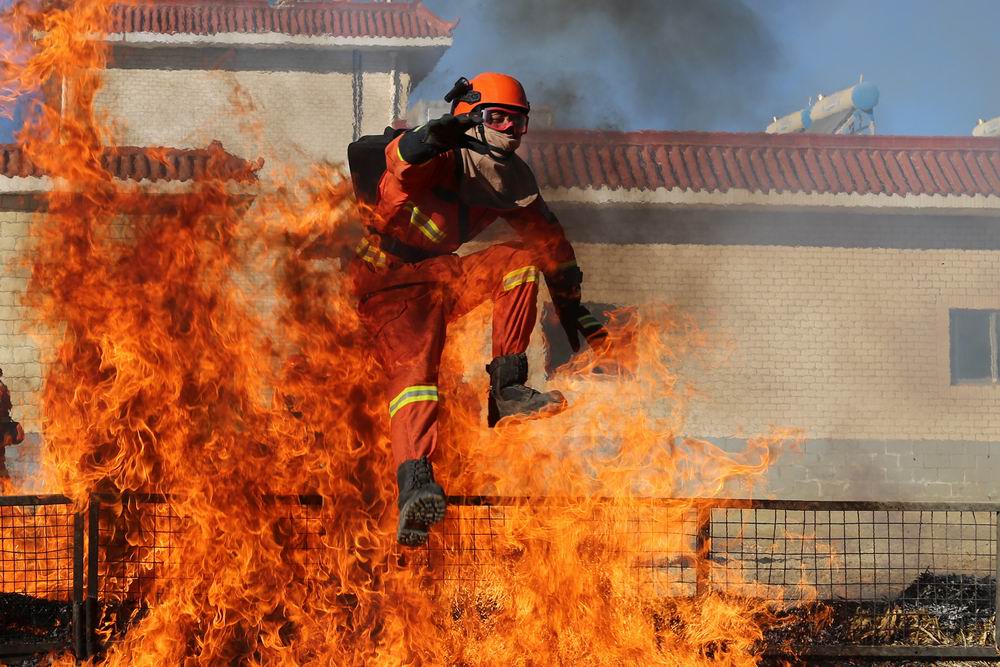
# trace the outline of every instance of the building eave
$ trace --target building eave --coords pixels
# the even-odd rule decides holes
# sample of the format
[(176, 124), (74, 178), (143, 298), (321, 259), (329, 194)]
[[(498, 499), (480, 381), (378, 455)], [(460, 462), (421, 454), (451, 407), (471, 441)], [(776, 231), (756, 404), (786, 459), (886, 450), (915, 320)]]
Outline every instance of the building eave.
[(391, 50), (426, 49), (446, 49), (452, 45), (453, 40), (449, 37), (367, 37), (292, 35), (277, 32), (261, 33), (244, 33), (236, 32), (205, 35), (188, 33), (120, 32), (107, 34), (104, 38), (107, 42), (137, 47), (156, 48), (172, 47), (183, 48), (238, 47), (252, 49), (293, 48), (297, 49), (342, 50), (386, 49)]
[(660, 188), (656, 189), (594, 188), (543, 188), (542, 194), (549, 203), (580, 204), (607, 207), (688, 207), (731, 208), (740, 207), (791, 210), (800, 209), (843, 209), (925, 214), (930, 211), (978, 215), (1000, 215), (1000, 195), (975, 195), (969, 196), (914, 194), (903, 196), (892, 194), (818, 193), (784, 192), (773, 191), (765, 192), (733, 188), (723, 192)]

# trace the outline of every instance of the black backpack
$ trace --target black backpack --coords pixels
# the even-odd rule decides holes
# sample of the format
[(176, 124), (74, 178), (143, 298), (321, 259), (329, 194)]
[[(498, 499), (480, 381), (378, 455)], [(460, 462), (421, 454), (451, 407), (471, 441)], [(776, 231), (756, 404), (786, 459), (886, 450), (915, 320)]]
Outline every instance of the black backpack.
[(374, 206), (377, 200), (379, 183), (387, 168), (385, 157), (385, 150), (389, 143), (406, 130), (402, 128), (387, 127), (382, 135), (365, 135), (348, 145), (348, 164), (354, 190), (358, 200), (370, 206)]
[[(379, 183), (387, 168), (385, 157), (385, 149), (394, 139), (408, 129), (387, 127), (382, 135), (365, 135), (348, 145), (348, 164), (356, 197), (358, 201), (372, 207), (377, 203)], [(458, 202), (458, 218), (460, 239), (463, 243), (469, 239), (469, 207), (457, 197), (459, 193), (441, 188), (433, 188), (432, 192), (443, 201)], [(455, 150), (455, 183), (460, 182), (462, 175), (462, 160), (459, 152)]]

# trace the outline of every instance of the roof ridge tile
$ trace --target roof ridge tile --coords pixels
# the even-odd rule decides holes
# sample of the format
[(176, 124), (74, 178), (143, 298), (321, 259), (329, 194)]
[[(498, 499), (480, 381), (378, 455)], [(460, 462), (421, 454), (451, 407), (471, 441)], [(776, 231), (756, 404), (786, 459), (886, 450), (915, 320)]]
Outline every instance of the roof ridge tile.
[(266, 0), (170, 0), (163, 2), (135, 5), (122, 2), (111, 5), (111, 32), (147, 32), (167, 34), (187, 33), (197, 34), (281, 32), (289, 35), (316, 36), (410, 38), (450, 38), (457, 24), (438, 17), (420, 2), (404, 3), (380, 3), (331, 0), (312, 2), (277, 8), (269, 6)]
[(872, 194), (968, 196), (1000, 194), (1000, 140), (974, 137), (771, 135), (760, 133), (650, 132), (615, 132), (603, 130), (535, 130), (524, 138), (528, 162), (553, 163), (557, 168), (538, 168), (539, 183), (546, 188), (672, 189), (719, 192), (737, 189), (764, 193), (798, 192), (814, 194)]

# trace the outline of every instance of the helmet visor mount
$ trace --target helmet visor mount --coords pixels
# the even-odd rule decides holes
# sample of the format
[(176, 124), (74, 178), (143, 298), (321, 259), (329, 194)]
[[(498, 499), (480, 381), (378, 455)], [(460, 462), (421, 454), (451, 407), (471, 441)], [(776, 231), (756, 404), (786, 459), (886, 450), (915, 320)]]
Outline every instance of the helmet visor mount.
[(528, 126), (528, 116), (526, 112), (504, 107), (494, 107), (488, 106), (480, 109), (483, 119), (483, 125), (491, 129), (518, 137), (526, 133)]

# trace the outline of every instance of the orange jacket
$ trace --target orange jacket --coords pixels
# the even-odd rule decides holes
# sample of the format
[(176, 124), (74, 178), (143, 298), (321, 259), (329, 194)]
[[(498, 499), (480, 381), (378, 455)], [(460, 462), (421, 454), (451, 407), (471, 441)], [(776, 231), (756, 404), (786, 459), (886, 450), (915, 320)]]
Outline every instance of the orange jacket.
[(466, 230), (463, 239), (459, 212), (456, 158), (454, 151), (448, 151), (419, 164), (408, 164), (399, 152), (400, 135), (386, 147), (387, 169), (380, 182), (378, 203), (375, 208), (372, 224), (377, 232), (433, 255), (442, 255), (454, 252), (465, 242), (475, 237), (498, 218), (502, 216), (536, 253), (540, 268), (544, 274), (550, 275), (562, 268), (575, 265), (575, 254), (560, 224), (540, 196), (530, 206), (513, 211), (505, 211), (467, 206)]

